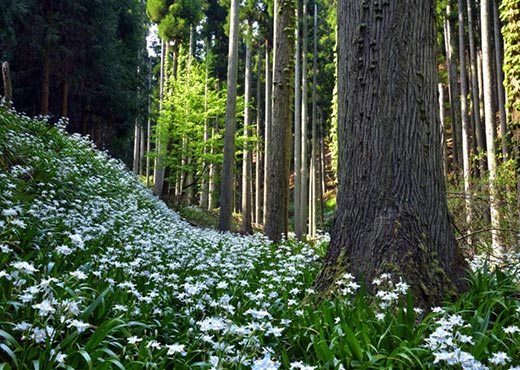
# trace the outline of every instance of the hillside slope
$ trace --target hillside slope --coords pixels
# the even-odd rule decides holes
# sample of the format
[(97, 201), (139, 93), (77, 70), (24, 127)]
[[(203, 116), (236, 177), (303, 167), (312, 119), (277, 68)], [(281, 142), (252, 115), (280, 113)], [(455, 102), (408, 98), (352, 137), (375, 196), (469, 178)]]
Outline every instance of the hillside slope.
[[(308, 286), (311, 281), (314, 256), (311, 250), (303, 247), (274, 249), (262, 236), (245, 237), (194, 228), (182, 220), (155, 197), (120, 163), (93, 149), (90, 142), (76, 135), (68, 136), (62, 128), (0, 109), (0, 334), (5, 340), (0, 351), (0, 364), (5, 360), (15, 367), (37, 363), (39, 369), (49, 369), (61, 365), (76, 368), (173, 368), (182, 368), (197, 362), (202, 367), (211, 367), (210, 360), (216, 353), (230, 362), (247, 364), (257, 356), (263, 357), (263, 348), (269, 345), (269, 337), (278, 336), (283, 330), (282, 318), (294, 312), (288, 306), (288, 300), (302, 298), (303, 291), (295, 286)], [(246, 316), (253, 321), (249, 323), (243, 321)]]

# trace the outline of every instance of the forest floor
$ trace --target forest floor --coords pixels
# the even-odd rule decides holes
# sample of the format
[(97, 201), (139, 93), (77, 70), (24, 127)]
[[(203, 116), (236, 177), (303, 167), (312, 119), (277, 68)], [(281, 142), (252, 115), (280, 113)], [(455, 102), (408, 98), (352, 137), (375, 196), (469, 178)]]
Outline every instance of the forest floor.
[(368, 296), (348, 273), (337, 281), (337, 289), (328, 300), (320, 300), (311, 287), (320, 265), (317, 248), (290, 240), (274, 245), (260, 234), (244, 236), (195, 227), (184, 221), (162, 202), (119, 162), (94, 149), (92, 143), (77, 135), (68, 135), (62, 126), (28, 118), (0, 107), (0, 369), (279, 369), (422, 368), (520, 369), (520, 314), (519, 287), (520, 255), (510, 255), (508, 263), (495, 270), (481, 258), (472, 261), (472, 289), (455, 302), (425, 312), (414, 306), (406, 283), (384, 273), (375, 283), (378, 287), (377, 296)]

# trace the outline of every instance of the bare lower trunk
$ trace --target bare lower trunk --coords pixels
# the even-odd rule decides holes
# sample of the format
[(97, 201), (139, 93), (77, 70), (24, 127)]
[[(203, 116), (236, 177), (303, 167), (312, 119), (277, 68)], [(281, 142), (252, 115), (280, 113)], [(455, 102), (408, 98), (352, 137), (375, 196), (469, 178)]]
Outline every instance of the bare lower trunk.
[(470, 144), (471, 140), (470, 135), (470, 126), (468, 112), (468, 106), (467, 102), (468, 90), (466, 66), (464, 24), (464, 13), (463, 0), (458, 0), (459, 37), (459, 49), (460, 71), (461, 97), (461, 110), (462, 132), (462, 148), (463, 170), (463, 175), (465, 199), (466, 222), (469, 228), (469, 233), (471, 233), (472, 217), (472, 196), (471, 187)]
[(138, 123), (135, 123), (134, 128), (134, 143), (133, 164), (133, 172), (138, 175), (139, 169), (139, 159), (140, 139), (139, 127)]
[(69, 84), (67, 79), (65, 79), (63, 83), (62, 94), (62, 107), (61, 116), (63, 117), (67, 117), (68, 113), (68, 102), (69, 88)]
[(496, 159), (494, 139), (495, 137), (495, 117), (493, 106), (493, 97), (492, 68), (491, 21), (491, 16), (489, 13), (491, 0), (481, 0), (481, 29), (482, 51), (483, 86), (484, 100), (485, 124), (486, 135), (487, 155), (489, 174), (489, 183), (490, 203), (491, 225), (494, 230), (492, 233), (492, 251), (495, 256), (501, 255), (503, 251), (498, 233), (500, 226), (500, 218), (497, 201), (496, 182)]
[(444, 101), (444, 87), (442, 83), (438, 83), (439, 101), (440, 123), (440, 137), (442, 154), (443, 162), (444, 177), (447, 178), (449, 173), (448, 152), (447, 144), (446, 139), (445, 114)]
[(261, 146), (262, 119), (261, 98), (261, 50), (258, 55), (257, 70), (257, 84), (256, 115), (256, 155), (255, 178), (255, 194), (254, 223), (261, 224), (261, 211), (262, 207), (261, 186), (262, 183), (261, 178), (263, 171), (263, 166)]
[(429, 307), (442, 301), (447, 294), (463, 287), (464, 262), (456, 248), (455, 238), (449, 219), (443, 178), (437, 103), (437, 77), (435, 23), (435, 4), (433, 0), (390, 1), (381, 6), (378, 2), (355, 2), (348, 0), (338, 0), (338, 79), (339, 83), (338, 98), (339, 178), (337, 208), (330, 246), (322, 271), (316, 282), (316, 288), (323, 290), (333, 289), (335, 280), (345, 272), (345, 268), (367, 283), (369, 291), (375, 290), (371, 282), (382, 273), (389, 273), (395, 278), (401, 277), (411, 285), (411, 291), (420, 305)]
[(3, 62), (2, 65), (2, 73), (3, 81), (4, 93), (4, 97), (7, 107), (11, 107), (12, 101), (12, 87), (10, 74), (9, 63), (7, 62)]
[(252, 57), (251, 42), (248, 37), (246, 41), (246, 54), (245, 77), (245, 97), (244, 120), (244, 135), (246, 139), (245, 142), (243, 154), (242, 173), (242, 202), (241, 206), (242, 216), (242, 232), (249, 234), (252, 234), (251, 215), (251, 152), (249, 148), (249, 139), (251, 135), (250, 128), (252, 124), (251, 100), (252, 70)]
[(269, 49), (267, 41), (266, 46), (265, 57), (266, 55), (265, 66), (266, 70), (265, 71), (266, 76), (265, 85), (265, 124), (264, 131), (265, 129), (264, 138), (264, 183), (263, 190), (264, 188), (263, 197), (263, 221), (264, 227), (267, 221), (266, 219), (267, 215), (266, 211), (267, 203), (267, 195), (268, 191), (267, 184), (268, 168), (267, 159), (270, 155), (269, 148), (270, 148), (269, 143), (271, 139), (272, 104), (272, 73), (271, 66), (269, 60)]
[(238, 0), (232, 0), (231, 4), (228, 63), (227, 78), (227, 88), (226, 117), (224, 143), (224, 156), (221, 182), (220, 205), (219, 230), (224, 231), (228, 231), (231, 227), (231, 220), (233, 207), (234, 179), (235, 131), (236, 120), (235, 116), (236, 110), (237, 79), (238, 69), (238, 39), (239, 17), (239, 4)]
[(295, 12), (293, 0), (275, 0), (274, 22), (275, 26), (274, 38), (273, 89), (272, 135), (269, 144), (269, 154), (266, 159), (268, 165), (267, 182), (267, 200), (265, 233), (272, 241), (279, 241), (283, 235), (287, 236), (288, 228), (289, 175), (289, 171), (291, 140), (291, 109), (293, 73), (292, 59), (294, 43), (293, 37)]
[(301, 220), (301, 143), (302, 139), (301, 130), (301, 90), (302, 86), (301, 65), (301, 54), (300, 19), (302, 18), (301, 9), (301, 1), (297, 0), (296, 11), (297, 11), (296, 18), (295, 37), (296, 41), (295, 60), (295, 77), (294, 88), (295, 92), (294, 99), (294, 133), (294, 203), (294, 231), (297, 239), (302, 241)]
[(318, 152), (317, 148), (317, 82), (317, 6), (315, 3), (314, 7), (313, 52), (313, 69), (312, 102), (312, 132), (311, 149), (310, 180), (309, 184), (310, 188), (309, 217), (309, 233), (312, 239), (316, 234), (316, 221), (317, 189), (317, 170), (316, 157)]
[(301, 126), (301, 197), (300, 204), (301, 202), (300, 227), (303, 239), (307, 235), (308, 229), (308, 208), (309, 186), (308, 131), (308, 102), (307, 61), (307, 54), (308, 50), (307, 43), (308, 36), (307, 23), (307, 4), (308, 0), (303, 0), (303, 13), (302, 46), (302, 81)]
[(50, 60), (49, 56), (47, 52), (44, 53), (43, 66), (42, 84), (41, 89), (41, 108), (40, 112), (42, 116), (47, 116), (49, 112), (49, 96), (50, 74)]

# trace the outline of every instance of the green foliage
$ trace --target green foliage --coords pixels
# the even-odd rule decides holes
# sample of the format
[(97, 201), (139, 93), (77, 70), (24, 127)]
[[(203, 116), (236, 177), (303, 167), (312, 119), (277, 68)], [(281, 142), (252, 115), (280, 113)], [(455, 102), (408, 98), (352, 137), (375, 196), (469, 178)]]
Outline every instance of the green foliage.
[(512, 255), (502, 266), (492, 266), (486, 259), (473, 260), (470, 290), (453, 303), (426, 312), (414, 307), (407, 284), (384, 273), (368, 287), (359, 286), (348, 273), (343, 275), (325, 301), (313, 292), (312, 285), (319, 268), (317, 255), (309, 246), (290, 240), (274, 246), (260, 236), (244, 237), (193, 228), (160, 202), (117, 162), (91, 148), (92, 144), (77, 136), (68, 136), (62, 128), (14, 114), (0, 107), (0, 348), (0, 369), (34, 368), (41, 369), (184, 369), (217, 367), (222, 369), (309, 368), (329, 369), (352, 368), (374, 369), (403, 368), (417, 369), (436, 368), (503, 368), (520, 365), (520, 315), (519, 288), (520, 256)]

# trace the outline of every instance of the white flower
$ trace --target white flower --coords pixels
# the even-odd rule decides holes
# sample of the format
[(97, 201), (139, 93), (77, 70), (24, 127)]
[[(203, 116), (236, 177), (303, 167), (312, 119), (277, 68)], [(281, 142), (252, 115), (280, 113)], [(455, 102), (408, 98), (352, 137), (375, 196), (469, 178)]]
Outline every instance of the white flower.
[(142, 338), (140, 338), (136, 336), (132, 336), (127, 339), (127, 340), (129, 344), (136, 344), (142, 341)]
[(292, 362), (290, 365), (290, 369), (310, 370), (318, 369), (317, 368), (316, 366), (311, 366), (303, 364), (303, 362), (299, 361), (295, 362)]
[(11, 263), (11, 267), (12, 266), (17, 270), (23, 273), (30, 274), (40, 271), (37, 269), (31, 264), (25, 261), (17, 261), (19, 262), (15, 262)]
[(378, 321), (383, 321), (385, 318), (385, 314), (383, 313), (377, 313), (375, 316)]
[(157, 349), (161, 348), (161, 344), (157, 341), (155, 340), (150, 341), (147, 345), (147, 348)]
[(497, 365), (507, 365), (505, 364), (511, 361), (511, 358), (504, 352), (495, 352), (497, 353), (493, 353), (491, 358), (489, 360), (490, 363)]
[(91, 326), (90, 325), (90, 324), (74, 319), (70, 321), (68, 325), (69, 328), (74, 327), (76, 328), (79, 333), (81, 333)]
[(279, 368), (280, 367), (280, 363), (276, 361), (271, 360), (270, 353), (266, 352), (263, 358), (261, 359), (254, 360), (253, 363), (251, 370), (275, 370)]
[(70, 241), (79, 248), (82, 249), (84, 249), (84, 242), (81, 236), (82, 235), (77, 234), (73, 234), (68, 237), (72, 240)]
[(74, 277), (79, 280), (83, 280), (87, 278), (87, 275), (80, 270), (75, 270), (77, 271), (70, 272), (70, 275)]
[(67, 355), (60, 352), (56, 355), (55, 360), (56, 362), (60, 364), (64, 364), (65, 358), (66, 360)]
[(39, 310), (39, 315), (43, 317), (53, 314), (55, 312), (55, 308), (54, 308), (49, 300), (45, 300), (40, 303), (32, 305), (33, 308)]
[(69, 247), (65, 245), (62, 245), (56, 248), (57, 253), (66, 256), (71, 254), (75, 251)]
[(12, 252), (12, 250), (9, 246), (4, 244), (0, 244), (0, 251), (3, 253), (8, 253)]
[(179, 353), (183, 356), (187, 355), (186, 354), (185, 349), (185, 345), (180, 344), (176, 343), (177, 344), (167, 345), (165, 346), (168, 348), (167, 355), (171, 356), (177, 353)]
[(512, 325), (505, 328), (504, 327), (504, 332), (508, 334), (513, 334), (519, 332), (520, 332), (520, 330), (516, 325)]

